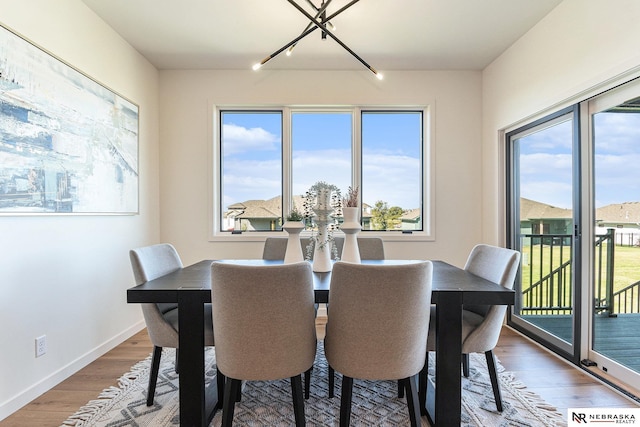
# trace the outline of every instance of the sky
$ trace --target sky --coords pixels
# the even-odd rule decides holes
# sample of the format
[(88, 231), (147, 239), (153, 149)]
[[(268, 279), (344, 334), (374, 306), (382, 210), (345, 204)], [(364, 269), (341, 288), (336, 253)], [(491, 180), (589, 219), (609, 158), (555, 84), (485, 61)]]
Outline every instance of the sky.
[[(640, 163), (640, 114), (601, 112), (594, 115), (594, 144), (595, 208), (618, 203), (640, 201), (640, 180), (636, 168)], [(572, 196), (572, 134), (570, 121), (565, 121), (527, 136), (520, 138), (520, 193), (522, 197), (563, 208), (571, 208)]]
[[(421, 118), (419, 114), (379, 114), (369, 113), (364, 116), (363, 183), (363, 201), (373, 206), (377, 200), (386, 201), (391, 206), (400, 206), (407, 209), (420, 207), (421, 178), (420, 173)], [(223, 158), (225, 207), (232, 203), (255, 199), (266, 199), (282, 194), (280, 189), (283, 129), (279, 112), (266, 112), (255, 114), (225, 112), (223, 122), (223, 135), (224, 149)], [(340, 112), (332, 111), (331, 114), (296, 112), (292, 113), (292, 162), (293, 190), (295, 195), (303, 195), (316, 181), (324, 181), (339, 187), (344, 195), (351, 184), (351, 158), (352, 118), (350, 112)]]
[[(406, 209), (420, 206), (420, 115), (371, 114), (363, 116), (363, 201), (373, 206), (377, 200), (384, 200), (391, 206), (400, 206)], [(223, 128), (224, 145), (225, 207), (232, 203), (255, 199), (267, 199), (281, 194), (282, 138), (281, 114), (277, 111), (259, 113), (225, 113)], [(351, 142), (352, 124), (350, 112), (325, 114), (300, 111), (292, 114), (292, 133), (293, 183), (294, 195), (303, 194), (314, 183), (321, 180), (338, 186), (345, 194), (351, 181)], [(640, 182), (635, 169), (640, 163), (640, 114), (602, 112), (594, 115), (595, 202), (596, 208), (616, 203), (640, 201)], [(519, 138), (520, 158), (520, 196), (562, 208), (572, 208), (572, 122), (567, 120)]]

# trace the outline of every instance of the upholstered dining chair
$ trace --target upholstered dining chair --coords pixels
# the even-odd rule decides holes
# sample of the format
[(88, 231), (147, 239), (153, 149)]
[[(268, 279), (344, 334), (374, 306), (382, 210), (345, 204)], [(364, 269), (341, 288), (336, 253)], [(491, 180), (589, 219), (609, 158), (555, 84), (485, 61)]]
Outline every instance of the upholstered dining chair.
[[(378, 237), (358, 237), (357, 241), (360, 253), (361, 260), (385, 260), (384, 244), (382, 239)], [(334, 384), (335, 374), (333, 368), (329, 365), (328, 374), (328, 393), (330, 398), (334, 398), (334, 394), (335, 382)], [(344, 242), (344, 237), (339, 236), (334, 239), (337, 246), (338, 253), (342, 253)], [(399, 382), (399, 390), (401, 386)], [(400, 390), (398, 395), (401, 395)]]
[[(382, 239), (377, 237), (358, 237), (357, 239), (361, 260), (385, 260), (384, 244)], [(266, 237), (263, 249), (262, 259), (269, 260), (284, 260), (287, 243), (287, 238), (281, 237)], [(337, 248), (338, 254), (342, 253), (344, 242), (343, 236), (335, 236), (334, 241)], [(310, 242), (310, 238), (301, 238), (301, 244), (303, 251), (305, 255), (306, 248)]]
[[(358, 237), (357, 239), (361, 260), (385, 260), (384, 244), (382, 239), (378, 237)], [(263, 259), (268, 260), (284, 260), (287, 243), (287, 238), (279, 237), (266, 237), (263, 249)], [(334, 397), (335, 379), (334, 369), (330, 366), (328, 370), (329, 396), (330, 398)], [(342, 253), (344, 242), (343, 236), (336, 236), (333, 240), (339, 255)], [(305, 398), (309, 398), (310, 371), (305, 373)], [(306, 248), (311, 242), (311, 238), (301, 238), (301, 243), (303, 254), (306, 254)], [(399, 395), (402, 394), (400, 390), (401, 385), (399, 383)], [(317, 303), (315, 306), (317, 312), (319, 308)]]
[[(357, 241), (361, 260), (385, 260), (384, 244), (382, 239), (378, 237), (362, 237), (358, 236)], [(341, 235), (334, 238), (338, 253), (342, 254), (344, 243), (344, 239)]]
[(216, 336), (216, 358), (218, 369), (226, 378), (223, 402), (222, 426), (232, 426), (235, 404), (243, 380), (273, 380), (290, 377), (296, 426), (305, 426), (304, 404), (301, 375), (312, 367), (316, 352), (316, 342), (313, 280), (311, 263), (305, 262), (267, 266), (243, 265), (230, 262), (212, 262), (211, 284), (214, 332)]
[[(178, 372), (179, 347), (178, 342), (178, 303), (141, 304), (148, 333), (154, 346), (147, 395), (147, 406), (151, 406), (153, 402), (162, 351), (163, 347), (176, 348), (176, 372)], [(138, 285), (173, 272), (183, 267), (180, 257), (173, 245), (164, 243), (130, 250), (130, 259), (136, 284)], [(210, 346), (214, 345), (213, 331), (211, 315), (211, 304), (206, 304), (205, 309), (205, 345)]]
[(373, 380), (400, 380), (405, 387), (410, 418), (412, 427), (420, 425), (417, 386), (417, 378), (425, 363), (431, 298), (433, 265), (429, 260), (398, 265), (373, 265), (338, 262), (333, 267), (329, 296), (328, 317), (324, 348), (328, 364), (343, 375), (340, 412), (340, 426), (349, 426), (354, 378)]
[[(288, 239), (285, 237), (267, 237), (264, 244), (263, 248), (263, 252), (262, 259), (267, 260), (284, 260), (286, 251), (287, 241)], [(303, 253), (304, 255), (307, 246), (310, 242), (310, 238), (301, 238), (300, 241)]]
[[(484, 353), (490, 377), (497, 410), (501, 413), (503, 409), (493, 350), (498, 342), (507, 306), (467, 305), (463, 306), (462, 327), (463, 376), (469, 377), (469, 353)], [(520, 253), (514, 250), (483, 244), (479, 244), (472, 249), (468, 257), (464, 270), (509, 289), (513, 288), (516, 276), (520, 263)], [(427, 347), (428, 351), (435, 351), (436, 332), (435, 327), (436, 307), (432, 305), (430, 315), (431, 319)]]

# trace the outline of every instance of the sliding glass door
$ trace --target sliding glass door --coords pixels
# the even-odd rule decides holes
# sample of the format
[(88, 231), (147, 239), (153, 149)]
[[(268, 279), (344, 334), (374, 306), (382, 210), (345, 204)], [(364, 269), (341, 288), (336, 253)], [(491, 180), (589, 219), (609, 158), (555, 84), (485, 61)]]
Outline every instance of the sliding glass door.
[(592, 263), (591, 298), (589, 322), (588, 361), (597, 369), (636, 387), (640, 385), (639, 377), (640, 369), (640, 246), (640, 179), (637, 168), (640, 163), (640, 84), (630, 84), (584, 103), (588, 109), (589, 141), (592, 147), (593, 193), (592, 202), (593, 214), (592, 231), (594, 243), (591, 258)]
[(579, 226), (577, 211), (579, 180), (577, 133), (577, 108), (569, 108), (551, 115), (529, 125), (515, 130), (507, 135), (510, 172), (509, 176), (510, 216), (509, 238), (510, 246), (522, 252), (522, 263), (519, 278), (516, 283), (517, 299), (509, 318), (510, 324), (573, 360), (578, 356), (579, 336), (576, 332), (579, 312), (576, 302), (578, 294), (575, 284), (579, 279), (579, 234), (575, 232)]
[(517, 299), (508, 316), (509, 324), (576, 364), (580, 363), (614, 381), (640, 388), (640, 238), (640, 176), (637, 171), (640, 160), (640, 80), (624, 85), (509, 132), (506, 136), (507, 158), (507, 244), (522, 252), (522, 264), (516, 284)]

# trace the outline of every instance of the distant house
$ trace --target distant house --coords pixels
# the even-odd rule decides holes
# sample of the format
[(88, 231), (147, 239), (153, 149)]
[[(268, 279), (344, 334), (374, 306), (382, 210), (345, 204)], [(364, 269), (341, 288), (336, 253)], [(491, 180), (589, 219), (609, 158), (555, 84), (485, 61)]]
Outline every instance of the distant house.
[(572, 210), (553, 206), (524, 198), (520, 198), (520, 230), (522, 234), (571, 234), (573, 230)]
[[(573, 221), (571, 209), (560, 208), (521, 197), (520, 206), (520, 234), (571, 235), (573, 232)], [(637, 244), (640, 238), (640, 202), (626, 202), (624, 203), (607, 205), (596, 209), (596, 234), (605, 234), (607, 230), (612, 228), (616, 230), (616, 243), (621, 244)]]
[[(282, 225), (281, 196), (277, 196), (267, 200), (251, 200), (240, 202), (230, 205), (224, 215), (224, 222), (226, 231), (255, 231), (280, 230)], [(401, 230), (416, 230), (421, 228), (421, 209), (413, 209), (405, 212), (401, 218)], [(363, 202), (362, 223), (362, 230), (371, 230), (372, 206)], [(303, 210), (303, 196), (294, 196), (294, 205), (301, 213)]]
[[(271, 231), (281, 229), (282, 223), (282, 201), (281, 196), (277, 196), (267, 200), (250, 200), (230, 205), (224, 215), (224, 221), (226, 230), (231, 231), (235, 230), (242, 231)], [(303, 200), (303, 196), (294, 196), (294, 206), (302, 213)]]
[(401, 219), (401, 226), (402, 230), (418, 230), (422, 228), (421, 219), (421, 209), (417, 208), (406, 211), (402, 216)]
[(369, 230), (371, 229), (372, 207), (371, 205), (364, 203), (361, 205), (363, 206), (362, 213), (362, 229), (365, 230)]
[(596, 209), (596, 222), (599, 227), (608, 228), (632, 228), (636, 229), (640, 228), (640, 202), (627, 202), (619, 204), (612, 204)]
[(615, 241), (617, 245), (632, 246), (640, 246), (640, 202), (626, 202), (622, 203), (609, 205), (596, 209), (596, 234), (604, 234), (611, 229), (615, 229)]

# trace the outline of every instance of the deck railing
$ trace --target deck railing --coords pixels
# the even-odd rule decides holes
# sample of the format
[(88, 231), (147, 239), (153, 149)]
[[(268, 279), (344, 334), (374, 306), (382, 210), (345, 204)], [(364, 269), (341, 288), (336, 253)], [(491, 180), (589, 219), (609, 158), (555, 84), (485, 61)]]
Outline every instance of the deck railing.
[(523, 260), (521, 301), (516, 305), (522, 315), (562, 315), (571, 314), (572, 308), (573, 291), (571, 274), (572, 246), (572, 236), (564, 234), (527, 234), (522, 236), (521, 248), (529, 255)]
[(614, 277), (615, 248), (616, 244), (615, 239), (615, 229), (609, 229), (605, 235), (596, 236), (595, 243), (594, 259), (595, 263), (594, 276), (594, 305), (595, 313), (602, 315), (613, 315), (615, 311), (614, 304), (614, 293), (613, 289)]
[[(570, 315), (573, 310), (572, 302), (573, 294), (571, 267), (573, 250), (571, 234), (526, 234), (521, 236), (521, 249), (529, 255), (523, 259), (521, 290), (521, 300), (515, 305), (522, 315)], [(613, 316), (619, 313), (640, 313), (640, 280), (614, 293), (615, 245), (625, 243), (616, 241), (615, 230), (609, 229), (606, 235), (598, 235), (595, 240), (595, 269), (594, 308), (596, 314)]]
[(640, 280), (614, 293), (612, 299), (614, 308), (614, 312), (611, 314), (618, 313), (640, 313)]

